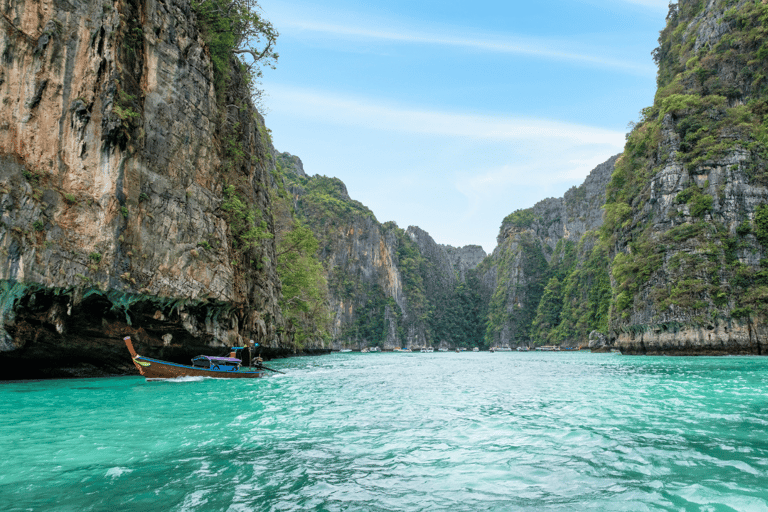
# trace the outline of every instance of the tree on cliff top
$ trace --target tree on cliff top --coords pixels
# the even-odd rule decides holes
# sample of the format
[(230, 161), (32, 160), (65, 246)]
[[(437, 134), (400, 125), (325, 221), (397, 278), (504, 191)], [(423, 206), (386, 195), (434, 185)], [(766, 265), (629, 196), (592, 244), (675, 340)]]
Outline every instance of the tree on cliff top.
[(201, 32), (209, 49), (214, 66), (215, 86), (218, 94), (222, 93), (227, 84), (233, 58), (239, 63), (247, 77), (255, 103), (259, 103), (261, 92), (257, 84), (262, 75), (262, 67), (275, 68), (279, 56), (274, 50), (278, 33), (270, 22), (263, 17), (263, 11), (256, 0), (207, 0), (193, 1), (192, 7), (196, 12)]

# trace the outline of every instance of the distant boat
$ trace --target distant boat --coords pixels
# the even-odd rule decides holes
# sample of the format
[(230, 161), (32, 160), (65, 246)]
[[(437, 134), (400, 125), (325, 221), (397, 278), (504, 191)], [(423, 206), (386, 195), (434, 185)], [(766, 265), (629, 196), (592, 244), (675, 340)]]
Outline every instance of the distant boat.
[(423, 353), (433, 353), (434, 351), (433, 347), (423, 347), (425, 348), (421, 348), (420, 352)]
[(622, 355), (621, 351), (618, 349), (613, 348), (615, 349), (610, 349), (610, 353), (619, 354), (617, 355)]
[(513, 350), (509, 347), (496, 347), (495, 351), (502, 352), (512, 351)]
[(519, 352), (527, 352), (531, 349), (528, 348), (530, 347), (524, 346), (520, 347), (516, 347), (518, 348), (516, 350)]
[(168, 379), (182, 377), (240, 378), (259, 378), (264, 376), (264, 371), (257, 368), (253, 369), (247, 369), (241, 368), (241, 359), (230, 357), (219, 357), (200, 355), (192, 359), (192, 366), (179, 364), (145, 357), (138, 355), (134, 348), (130, 337), (125, 337), (124, 341), (131, 355), (134, 364), (141, 375), (148, 379)]
[(460, 353), (462, 351), (458, 348), (456, 348), (455, 351), (456, 353)]
[(490, 347), (489, 350), (489, 352), (494, 353), (496, 350), (496, 348), (494, 347)]
[(479, 352), (479, 348), (478, 347), (474, 347), (472, 351), (475, 352)]
[(368, 353), (370, 351), (369, 348), (366, 347), (361, 350), (361, 353)]
[(342, 353), (348, 353), (353, 351), (350, 349), (343, 349), (339, 351)]
[(448, 349), (446, 348), (442, 348), (442, 347), (438, 349), (438, 352), (448, 352)]
[(399, 351), (402, 352), (411, 352), (413, 351), (409, 348), (403, 348)]
[(370, 350), (370, 352), (379, 352), (381, 351), (380, 347), (372, 347), (368, 350)]

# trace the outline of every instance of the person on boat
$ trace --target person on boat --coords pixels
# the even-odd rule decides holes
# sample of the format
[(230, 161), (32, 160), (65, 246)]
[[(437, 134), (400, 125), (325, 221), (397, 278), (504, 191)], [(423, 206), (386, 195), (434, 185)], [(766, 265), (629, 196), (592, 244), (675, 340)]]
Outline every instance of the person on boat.
[[(254, 342), (251, 338), (250, 343), (250, 344), (248, 348), (249, 356), (249, 366), (252, 355), (252, 349), (259, 346), (259, 344)], [(259, 353), (259, 355), (254, 358), (256, 359), (253, 359), (254, 365), (257, 369), (262, 367), (263, 360)]]

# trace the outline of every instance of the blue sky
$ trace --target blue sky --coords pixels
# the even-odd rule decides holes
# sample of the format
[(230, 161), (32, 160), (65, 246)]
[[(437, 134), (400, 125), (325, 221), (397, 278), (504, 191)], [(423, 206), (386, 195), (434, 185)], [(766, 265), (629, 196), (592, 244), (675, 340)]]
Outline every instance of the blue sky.
[(560, 197), (569, 187), (580, 184), (591, 169), (622, 150), (628, 122), (637, 120), (639, 111), (653, 102), (656, 71), (650, 55), (664, 26), (668, 0), (556, 0), (537, 2), (476, 0), (459, 2), (443, 1), (260, 0), (264, 13), (280, 32), (277, 49), (280, 55), (277, 69), (264, 71), (266, 125), (272, 130), (275, 147), (301, 157), (307, 173), (338, 177), (346, 184), (351, 197), (367, 205), (381, 222), (393, 220), (401, 227), (416, 225), (429, 232), (438, 243), (460, 246), (477, 243), (492, 252), (502, 219), (516, 209), (526, 208), (547, 197)]

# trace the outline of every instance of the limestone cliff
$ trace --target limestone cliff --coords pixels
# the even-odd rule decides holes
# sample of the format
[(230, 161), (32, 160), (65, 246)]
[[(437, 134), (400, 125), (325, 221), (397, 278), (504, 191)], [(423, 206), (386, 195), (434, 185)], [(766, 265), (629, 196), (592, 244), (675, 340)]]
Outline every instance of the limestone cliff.
[[(515, 346), (547, 341), (577, 345), (586, 340), (589, 330), (599, 326), (594, 311), (580, 311), (577, 304), (596, 310), (598, 305), (584, 300), (601, 276), (590, 274), (595, 271), (607, 279), (608, 267), (594, 264), (596, 231), (602, 225), (606, 186), (612, 173), (617, 157), (613, 157), (594, 169), (580, 186), (571, 188), (563, 197), (542, 200), (531, 208), (516, 211), (502, 221), (496, 249), (479, 267), (484, 285), (491, 292), (487, 330), (485, 334), (486, 343), (491, 346)], [(561, 323), (562, 298), (548, 312), (552, 317), (545, 328), (536, 329), (537, 310), (553, 277), (558, 284), (569, 278), (573, 281), (568, 301), (574, 325), (562, 326), (557, 339), (546, 339)], [(591, 314), (592, 320), (582, 321)]]
[(572, 190), (562, 199), (544, 200), (531, 209), (515, 212), (503, 222), (497, 249), (480, 267), (485, 284), (494, 291), (489, 306), (487, 343), (586, 343), (589, 333), (629, 354), (761, 354), (765, 351), (768, 308), (768, 172), (768, 36), (768, 3), (751, 0), (684, 0), (672, 5), (654, 57), (659, 66), (657, 97), (629, 135), (624, 153), (592, 173), (584, 188)]
[(768, 240), (768, 81), (768, 6), (765, 2), (712, 0), (705, 2), (683, 0), (672, 6), (655, 57), (659, 65), (658, 90), (653, 106), (643, 110), (643, 118), (631, 133), (608, 188), (606, 233), (613, 254), (612, 271), (614, 290), (611, 319), (611, 336), (624, 353), (708, 354), (763, 353), (767, 336), (768, 274), (765, 257)]
[[(0, 358), (7, 361), (33, 360), (36, 368), (72, 367), (74, 373), (115, 372), (127, 365), (121, 335), (132, 333), (142, 354), (178, 358), (213, 345), (238, 344), (251, 338), (276, 350), (290, 348), (277, 303), (281, 287), (275, 271), (272, 217), (269, 213), (273, 149), (261, 117), (253, 111), (247, 86), (235, 72), (228, 87), (217, 99), (211, 61), (188, 0), (120, 0), (112, 1), (0, 0), (0, 202), (4, 208), (0, 225), (0, 278), (4, 279), (0, 320)], [(235, 206), (252, 213), (262, 242), (244, 246), (235, 226)]]
[(386, 349), (432, 345), (456, 346), (460, 344), (475, 344), (478, 336), (468, 339), (449, 326), (450, 322), (461, 322), (460, 315), (446, 306), (468, 294), (463, 285), (468, 275), (485, 255), (479, 246), (470, 246), (460, 249), (437, 244), (425, 231), (412, 226), (404, 230), (391, 222), (381, 224), (369, 209), (349, 197), (345, 186), (339, 179), (320, 176), (306, 176), (300, 159), (287, 153), (278, 155), (278, 166), (285, 178), (296, 212), (309, 225), (320, 242), (319, 256), (326, 270), (329, 288), (329, 300), (334, 316), (332, 335), (335, 348), (380, 346)]

